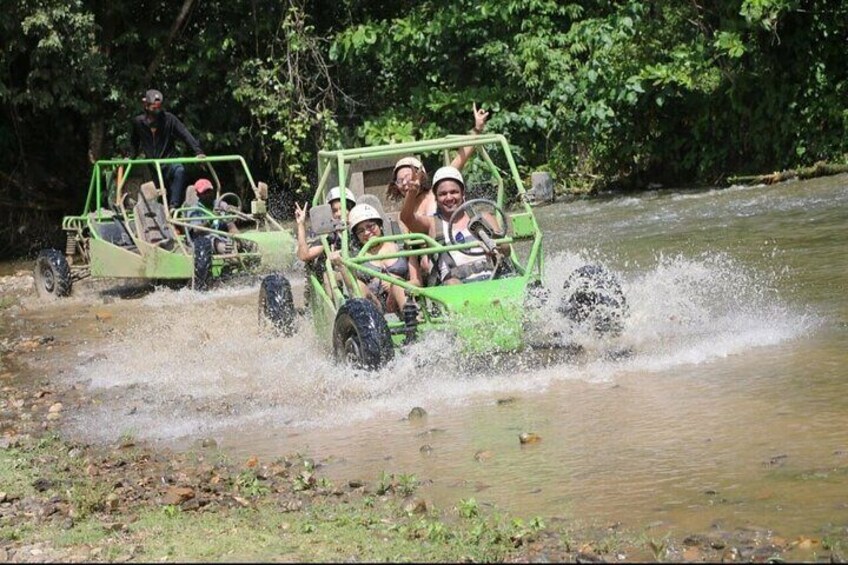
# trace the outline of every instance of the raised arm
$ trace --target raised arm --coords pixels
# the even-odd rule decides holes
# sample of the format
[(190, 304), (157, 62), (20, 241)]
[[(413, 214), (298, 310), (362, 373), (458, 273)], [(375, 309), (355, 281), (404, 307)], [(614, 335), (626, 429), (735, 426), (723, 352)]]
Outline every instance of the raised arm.
[[(476, 102), (473, 102), (473, 109), (475, 124), (473, 129), (469, 133), (476, 135), (482, 134), (485, 129), (486, 122), (489, 116), (489, 112), (480, 108), (479, 110), (476, 106)], [(475, 148), (474, 146), (467, 146), (459, 149), (457, 154), (450, 165), (461, 170), (473, 153)]]
[(306, 231), (305, 224), (306, 212), (308, 205), (306, 202), (302, 208), (295, 202), (295, 217), (297, 228), (297, 247), (296, 254), (298, 259), (305, 262), (312, 260), (319, 256), (323, 251), (322, 246), (309, 246), (306, 240)]
[(400, 214), (400, 221), (405, 225), (409, 232), (429, 234), (433, 223), (433, 218), (428, 216), (423, 215), (418, 212), (418, 188), (420, 185), (420, 179), (416, 176), (412, 182), (406, 185), (406, 192)]

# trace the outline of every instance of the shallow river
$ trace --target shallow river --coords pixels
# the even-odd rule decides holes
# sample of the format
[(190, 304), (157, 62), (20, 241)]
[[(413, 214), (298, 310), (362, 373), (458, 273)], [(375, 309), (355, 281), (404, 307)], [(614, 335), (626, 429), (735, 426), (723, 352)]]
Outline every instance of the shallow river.
[[(701, 531), (713, 527), (769, 527), (784, 536), (821, 535), (848, 522), (848, 175), (773, 186), (703, 191), (664, 190), (636, 196), (553, 205), (536, 209), (545, 234), (546, 271), (554, 285), (585, 261), (602, 262), (621, 276), (631, 313), (618, 345), (633, 349), (633, 356), (616, 360), (591, 352), (564, 364), (495, 366), (489, 373), (466, 371), (449, 342), (428, 338), (377, 375), (354, 374), (334, 366), (306, 323), (292, 338), (273, 337), (256, 326), (257, 282), (249, 281), (205, 294), (169, 289), (134, 293), (126, 286), (115, 297), (111, 284), (80, 284), (69, 300), (47, 306), (26, 298), (26, 324), (53, 322), (55, 336), (78, 341), (60, 377), (83, 385), (97, 401), (70, 421), (66, 432), (89, 441), (114, 441), (123, 434), (181, 447), (208, 436), (236, 458), (271, 458), (298, 450), (326, 463), (322, 471), (331, 479), (375, 479), (382, 472), (411, 473), (424, 483), (422, 494), (443, 509), (471, 496), (521, 516), (560, 516), (598, 523)], [(521, 447), (518, 435), (535, 431), (543, 440)], [(423, 421), (405, 419), (415, 405), (428, 411)]]

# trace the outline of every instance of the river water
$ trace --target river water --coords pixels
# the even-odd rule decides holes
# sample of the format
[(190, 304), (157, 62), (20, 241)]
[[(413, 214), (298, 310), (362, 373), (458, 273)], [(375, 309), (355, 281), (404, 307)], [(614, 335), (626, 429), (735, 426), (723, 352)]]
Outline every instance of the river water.
[[(692, 191), (663, 190), (632, 196), (554, 204), (536, 209), (545, 235), (546, 273), (554, 286), (584, 262), (601, 262), (620, 276), (631, 308), (625, 331), (614, 346), (631, 348), (633, 355), (613, 360), (602, 353), (607, 344), (588, 344), (587, 353), (562, 364), (502, 363), (487, 371), (467, 370), (450, 343), (435, 336), (417, 344), (386, 369), (372, 376), (336, 368), (306, 322), (292, 338), (275, 337), (256, 326), (257, 280), (246, 280), (205, 294), (165, 288), (150, 292), (126, 284), (82, 283), (67, 301), (45, 305), (28, 296), (18, 332), (44, 325), (75, 346), (44, 360), (38, 370), (63, 368), (57, 376), (84, 387), (94, 401), (69, 419), (65, 432), (90, 442), (112, 442), (123, 434), (178, 447), (190, 446), (198, 437), (211, 437), (235, 457), (269, 459), (298, 450), (324, 462), (322, 473), (334, 480), (356, 477), (372, 480), (382, 472), (414, 474), (423, 484), (421, 493), (442, 508), (469, 496), (521, 516), (560, 516), (599, 524), (652, 525), (695, 532), (714, 527), (767, 527), (785, 536), (822, 535), (848, 524), (848, 239), (848, 174), (775, 186)], [(543, 438), (536, 444), (520, 445), (518, 435), (530, 431)], [(405, 418), (415, 405), (427, 410), (424, 419)], [(302, 274), (294, 273), (295, 293), (300, 300)]]

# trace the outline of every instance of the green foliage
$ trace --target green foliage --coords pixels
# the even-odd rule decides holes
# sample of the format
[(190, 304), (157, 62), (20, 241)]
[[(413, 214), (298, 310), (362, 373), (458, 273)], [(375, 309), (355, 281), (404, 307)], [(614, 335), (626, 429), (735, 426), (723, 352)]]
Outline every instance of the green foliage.
[(480, 509), (478, 502), (472, 496), (472, 498), (460, 500), (457, 506), (460, 516), (467, 519), (473, 518), (479, 515)]
[[(846, 72), (839, 62), (844, 46), (833, 40), (846, 37), (846, 18), (826, 20), (827, 14), (848, 16), (838, 3), (819, 1), (804, 10), (793, 0), (728, 1), (703, 5), (667, 1), (577, 4), (483, 0), (479, 2), (422, 2), (387, 19), (354, 21), (337, 33), (329, 55), (340, 63), (344, 87), (357, 99), (368, 100), (370, 109), (356, 130), (362, 142), (414, 134), (422, 123), (436, 124), (441, 131), (461, 132), (462, 111), (471, 100), (498, 109), (490, 121), (490, 130), (503, 132), (525, 150), (518, 156), (523, 172), (543, 165), (568, 184), (581, 184), (586, 178), (671, 180), (710, 180), (721, 172), (742, 166), (768, 170), (792, 165), (815, 144), (815, 158), (841, 158), (847, 148), (844, 124)], [(828, 133), (826, 141), (803, 126), (815, 122)]]
[(376, 490), (376, 494), (383, 495), (391, 492), (404, 497), (411, 495), (417, 490), (418, 484), (417, 478), (412, 474), (407, 474), (403, 473), (396, 475), (382, 471)]
[(162, 512), (165, 516), (169, 518), (173, 518), (177, 516), (181, 511), (180, 507), (176, 505), (170, 504), (162, 507)]
[(837, 0), (771, 0), (568, 2), (553, 0), (454, 0), (320, 3), (295, 0), (240, 3), (211, 0), (193, 4), (186, 17), (151, 0), (96, 2), (89, 0), (7, 0), (0, 30), (0, 170), (10, 178), (6, 199), (13, 208), (32, 203), (38, 211), (77, 211), (84, 196), (89, 160), (126, 152), (130, 117), (141, 111), (140, 96), (150, 86), (164, 91), (166, 108), (180, 117), (208, 153), (243, 153), (259, 178), (275, 181), (291, 198), (310, 190), (316, 181), (316, 149), (344, 145), (386, 143), (468, 131), (472, 101), (493, 111), (488, 130), (506, 134), (515, 147), (521, 174), (543, 167), (569, 188), (621, 182), (710, 182), (731, 172), (771, 171), (823, 160), (844, 160), (848, 150), (848, 71), (844, 61), (848, 24), (848, 6)]
[(248, 496), (253, 497), (262, 496), (267, 494), (271, 491), (263, 481), (257, 477), (255, 472), (251, 469), (248, 469), (241, 472), (236, 478), (235, 483), (238, 491)]

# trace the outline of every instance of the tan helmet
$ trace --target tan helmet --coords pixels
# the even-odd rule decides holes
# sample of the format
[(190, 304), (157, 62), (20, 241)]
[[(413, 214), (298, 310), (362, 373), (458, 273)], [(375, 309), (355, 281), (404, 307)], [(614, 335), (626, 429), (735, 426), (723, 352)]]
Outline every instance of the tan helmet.
[(460, 184), (463, 191), (465, 190), (465, 185), (463, 177), (460, 171), (456, 168), (452, 166), (443, 166), (436, 171), (433, 177), (432, 188), (434, 193), (439, 183), (444, 180), (453, 180)]
[(382, 226), (383, 219), (380, 213), (372, 205), (362, 203), (355, 206), (353, 208), (349, 213), (348, 219), (351, 229), (355, 228), (360, 223), (367, 220), (373, 220), (378, 222)]
[[(341, 199), (341, 188), (338, 186), (331, 188), (327, 195), (326, 203), (331, 203), (332, 201)], [(354, 193), (347, 189), (345, 195), (348, 202), (348, 211), (356, 205), (356, 198)]]
[(411, 157), (405, 157), (399, 160), (394, 166), (392, 178), (393, 182), (396, 180), (398, 170), (405, 167), (409, 167), (417, 169), (426, 172), (422, 162), (418, 159), (410, 156)]

